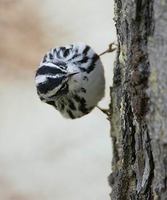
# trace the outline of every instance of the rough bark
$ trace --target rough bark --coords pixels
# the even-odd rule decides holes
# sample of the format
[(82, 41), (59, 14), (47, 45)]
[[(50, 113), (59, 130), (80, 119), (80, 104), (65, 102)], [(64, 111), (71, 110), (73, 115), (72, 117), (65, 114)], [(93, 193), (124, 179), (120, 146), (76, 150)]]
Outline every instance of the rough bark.
[(110, 106), (111, 112), (111, 135), (113, 143), (113, 151), (112, 172), (109, 178), (109, 182), (112, 188), (111, 197), (112, 200), (128, 200), (167, 199), (167, 0), (160, 1), (146, 0), (115, 0), (115, 18), (118, 41), (118, 48), (114, 71), (113, 86), (111, 89), (111, 102)]

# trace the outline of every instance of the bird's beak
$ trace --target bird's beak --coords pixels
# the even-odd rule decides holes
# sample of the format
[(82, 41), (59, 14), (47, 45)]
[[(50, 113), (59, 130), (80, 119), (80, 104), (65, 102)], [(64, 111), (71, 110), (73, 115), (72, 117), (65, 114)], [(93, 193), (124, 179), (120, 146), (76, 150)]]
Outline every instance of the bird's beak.
[(78, 74), (80, 72), (73, 72), (75, 73), (70, 73), (69, 72), (68, 77), (72, 77), (74, 75)]

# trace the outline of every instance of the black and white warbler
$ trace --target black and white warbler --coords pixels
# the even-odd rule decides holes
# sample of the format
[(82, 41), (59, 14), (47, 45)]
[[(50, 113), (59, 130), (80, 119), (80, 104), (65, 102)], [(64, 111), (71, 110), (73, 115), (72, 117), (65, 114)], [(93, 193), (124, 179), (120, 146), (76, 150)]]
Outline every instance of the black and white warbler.
[(66, 46), (51, 49), (44, 57), (41, 62), (38, 69), (37, 68), (35, 79), (37, 91), (39, 97), (42, 101), (55, 107), (64, 117), (73, 119), (81, 117), (89, 113), (93, 108), (97, 106), (98, 102), (104, 97), (105, 84), (104, 71), (102, 63), (99, 56), (105, 54), (103, 53), (114, 51), (110, 45), (110, 50), (108, 50), (99, 55), (97, 55), (91, 47), (85, 44), (81, 43), (77, 43)]

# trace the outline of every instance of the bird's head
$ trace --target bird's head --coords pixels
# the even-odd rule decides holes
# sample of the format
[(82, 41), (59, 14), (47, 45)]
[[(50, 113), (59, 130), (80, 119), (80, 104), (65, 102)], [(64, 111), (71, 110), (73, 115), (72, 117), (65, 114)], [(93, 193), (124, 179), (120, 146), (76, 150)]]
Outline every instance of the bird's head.
[(79, 72), (69, 72), (59, 64), (60, 65), (57, 65), (53, 63), (42, 63), (42, 66), (39, 67), (36, 73), (35, 82), (36, 82), (37, 92), (41, 100), (46, 101), (50, 100), (54, 100), (62, 95), (67, 94), (69, 89), (68, 84), (68, 82), (71, 78), (72, 77), (78, 73)]

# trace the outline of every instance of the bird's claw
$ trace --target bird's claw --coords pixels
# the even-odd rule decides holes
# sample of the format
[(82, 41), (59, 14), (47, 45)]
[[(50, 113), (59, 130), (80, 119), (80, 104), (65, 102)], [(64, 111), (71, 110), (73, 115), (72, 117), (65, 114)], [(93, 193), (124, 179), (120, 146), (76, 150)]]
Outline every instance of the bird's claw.
[[(113, 42), (110, 44), (109, 43), (108, 49), (100, 54), (98, 55), (101, 56), (107, 53), (110, 53), (116, 50), (118, 45)], [(114, 48), (112, 47), (115, 46)]]
[(111, 113), (109, 109), (104, 109), (98, 106), (95, 106), (106, 115), (107, 115), (107, 118), (110, 122), (111, 114)]

